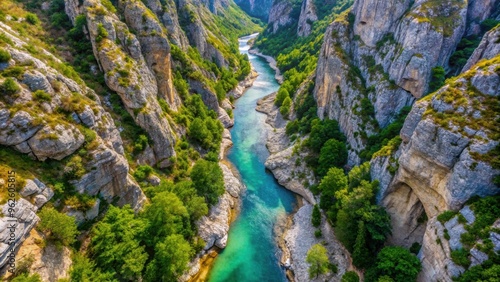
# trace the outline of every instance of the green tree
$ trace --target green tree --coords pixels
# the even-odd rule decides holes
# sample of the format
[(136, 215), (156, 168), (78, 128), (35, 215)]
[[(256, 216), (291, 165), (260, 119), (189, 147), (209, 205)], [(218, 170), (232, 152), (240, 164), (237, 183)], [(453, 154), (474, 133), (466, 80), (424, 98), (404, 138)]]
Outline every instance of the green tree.
[(396, 282), (412, 281), (416, 281), (417, 276), (421, 268), (421, 264), (417, 257), (409, 252), (406, 248), (390, 246), (382, 249), (377, 256), (377, 260), (375, 266), (377, 277), (387, 276), (391, 278)]
[(218, 201), (218, 197), (224, 193), (224, 184), (222, 171), (217, 162), (211, 162), (203, 159), (199, 159), (193, 167), (190, 176), (199, 195), (206, 198), (206, 202), (210, 205), (215, 205)]
[(165, 240), (158, 243), (155, 248), (155, 257), (147, 266), (145, 278), (146, 281), (176, 281), (179, 276), (187, 269), (187, 265), (193, 253), (193, 252), (188, 242), (180, 235), (176, 234), (167, 237)]
[(311, 248), (307, 253), (306, 262), (310, 264), (309, 271), (309, 277), (312, 278), (318, 277), (318, 276), (327, 272), (329, 268), (330, 263), (328, 258), (327, 251), (323, 245), (319, 244), (314, 244)]
[(290, 97), (286, 97), (283, 102), (280, 108), (280, 112), (284, 118), (287, 118), (290, 112), (291, 104), (292, 106), (292, 101)]
[(359, 277), (357, 273), (353, 271), (348, 271), (343, 276), (342, 275), (341, 282), (359, 282)]
[(156, 243), (173, 234), (185, 232), (189, 232), (190, 227), (189, 225), (189, 215), (187, 210), (180, 199), (174, 193), (165, 191), (157, 194), (152, 198), (151, 203), (146, 206), (142, 216), (149, 222), (144, 235), (147, 245), (152, 247), (156, 245)]
[(143, 269), (148, 256), (140, 240), (146, 229), (146, 223), (141, 219), (136, 217), (133, 209), (127, 205), (122, 208), (111, 206), (102, 221), (96, 224), (92, 230), (91, 249), (93, 256), (100, 267), (106, 271), (116, 274), (123, 279), (128, 280), (134, 280), (139, 277)]
[(443, 86), (445, 82), (445, 75), (446, 73), (444, 68), (440, 66), (432, 68), (432, 70), (431, 81), (429, 85), (429, 93), (431, 93), (437, 90)]
[(319, 227), (321, 223), (321, 213), (319, 209), (318, 205), (314, 205), (312, 213), (312, 216), (311, 220), (314, 227)]
[(59, 212), (51, 207), (46, 207), (39, 213), (40, 221), (38, 228), (43, 232), (44, 232), (49, 239), (53, 239), (61, 243), (66, 246), (72, 244), (76, 240), (75, 238), (78, 233), (77, 227), (74, 218), (65, 214)]
[(325, 175), (331, 167), (342, 167), (347, 161), (348, 154), (347, 149), (345, 143), (339, 141), (335, 139), (329, 139), (323, 146), (320, 151), (319, 164), (317, 170), (317, 174), (321, 177)]
[(290, 97), (290, 96), (287, 90), (282, 87), (278, 90), (278, 91), (277, 95), (275, 99), (275, 105), (278, 105), (276, 106), (280, 107), (285, 99)]
[(347, 177), (341, 168), (334, 167), (329, 169), (325, 177), (321, 181), (318, 187), (321, 192), (320, 203), (320, 207), (323, 209), (334, 212), (335, 215), (337, 209), (335, 196), (336, 192), (347, 188), (348, 182)]
[(337, 121), (333, 120), (327, 120), (321, 121), (318, 119), (312, 121), (312, 125), (311, 132), (308, 144), (309, 146), (314, 152), (319, 153), (321, 149), (326, 142), (331, 139), (335, 139), (339, 141), (344, 142), (345, 141), (345, 137), (342, 132), (341, 132)]
[(79, 281), (84, 282), (101, 281), (105, 282), (112, 281), (116, 281), (111, 273), (102, 273), (102, 271), (96, 267), (95, 263), (90, 260), (86, 257), (79, 253), (75, 253), (72, 258), (72, 264), (70, 270), (70, 277), (71, 281)]
[(366, 231), (364, 223), (361, 219), (358, 223), (358, 231), (355, 242), (354, 246), (354, 250), (352, 256), (354, 265), (359, 268), (365, 268), (370, 265), (371, 259), (371, 255), (368, 250), (366, 246)]
[(193, 223), (200, 218), (208, 213), (208, 207), (204, 197), (199, 196), (194, 186), (192, 181), (182, 181), (175, 184), (174, 189), (175, 193), (184, 204), (190, 216)]

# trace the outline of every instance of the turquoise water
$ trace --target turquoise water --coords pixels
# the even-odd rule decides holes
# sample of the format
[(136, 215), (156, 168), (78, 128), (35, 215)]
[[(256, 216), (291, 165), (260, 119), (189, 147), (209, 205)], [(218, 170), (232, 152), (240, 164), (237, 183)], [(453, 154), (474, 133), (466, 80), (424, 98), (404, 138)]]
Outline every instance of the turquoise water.
[[(276, 282), (287, 281), (285, 272), (279, 264), (279, 249), (275, 242), (274, 225), (278, 218), (292, 212), (296, 200), (294, 194), (279, 185), (270, 173), (265, 170), (264, 162), (269, 155), (266, 145), (267, 128), (265, 124), (265, 115), (255, 111), (256, 102), (261, 98), (277, 90), (279, 85), (274, 78), (274, 72), (262, 58), (249, 54), (249, 58), (254, 68), (260, 74), (254, 83), (236, 103), (236, 109), (234, 110), (235, 124), (231, 131), (234, 144), (227, 158), (236, 166), (247, 189), (242, 196), (241, 212), (231, 227), (229, 234), (227, 246), (216, 259), (209, 277), (209, 282), (230, 281), (244, 282), (257, 281), (261, 282), (270, 281)], [(248, 54), (248, 48), (246, 44), (248, 37), (240, 39), (240, 52)]]

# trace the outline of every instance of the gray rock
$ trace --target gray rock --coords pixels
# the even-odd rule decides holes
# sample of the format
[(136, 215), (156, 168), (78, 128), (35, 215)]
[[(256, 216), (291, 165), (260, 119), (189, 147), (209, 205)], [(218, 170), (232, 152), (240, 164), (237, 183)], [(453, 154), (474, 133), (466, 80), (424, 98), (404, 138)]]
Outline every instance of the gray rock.
[(42, 190), (34, 181), (30, 180), (26, 180), (26, 184), (24, 188), (21, 190), (20, 194), (24, 197), (31, 196), (29, 195), (36, 194), (42, 192)]
[(84, 141), (84, 137), (77, 128), (70, 124), (62, 125), (63, 124), (58, 124), (53, 127), (46, 126), (37, 132), (28, 142), (29, 145), (37, 159), (42, 161), (49, 158), (60, 160), (73, 153), (83, 145)]
[(471, 267), (474, 266), (481, 264), (487, 260), (488, 260), (488, 255), (481, 251), (475, 248), (473, 248), (470, 250), (471, 258)]
[(316, 20), (317, 22), (318, 18), (316, 14), (316, 8), (313, 1), (311, 0), (304, 0), (302, 3), (300, 15), (299, 17), (297, 31), (297, 35), (303, 37), (307, 36), (311, 33), (312, 29), (312, 25)]
[(467, 224), (470, 225), (474, 223), (475, 221), (475, 217), (474, 213), (470, 208), (470, 206), (466, 205), (468, 206), (464, 206), (460, 211), (460, 212), (464, 217), (467, 221)]
[(90, 221), (91, 220), (95, 219), (98, 216), (99, 212), (100, 203), (100, 199), (96, 199), (95, 203), (90, 209), (85, 212), (85, 218)]

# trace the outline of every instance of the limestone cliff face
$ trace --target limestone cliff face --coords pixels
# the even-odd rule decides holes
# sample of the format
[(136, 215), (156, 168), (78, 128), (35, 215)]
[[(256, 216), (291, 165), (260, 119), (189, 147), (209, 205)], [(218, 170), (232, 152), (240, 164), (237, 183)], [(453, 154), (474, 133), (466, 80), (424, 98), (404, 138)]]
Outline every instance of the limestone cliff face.
[[(116, 15), (108, 11), (97, 1), (90, 0), (84, 2), (89, 31), (95, 55), (99, 62), (101, 67), (104, 72), (107, 85), (119, 94), (127, 110), (135, 120), (137, 124), (147, 132), (153, 143), (154, 158), (147, 161), (150, 165), (158, 164), (161, 168), (169, 165), (169, 158), (175, 155), (173, 147), (175, 143), (175, 135), (162, 111), (157, 98), (158, 96), (169, 95), (169, 80), (163, 80), (164, 91), (159, 91), (157, 80), (152, 70), (148, 68), (148, 63), (144, 57), (140, 40), (135, 35), (131, 33), (127, 25), (120, 21)], [(149, 40), (156, 41), (158, 47), (150, 46), (144, 47), (159, 49), (169, 45), (162, 36), (161, 28), (158, 32), (153, 25), (142, 30), (139, 37), (143, 42)], [(148, 55), (152, 66), (157, 55), (169, 62), (168, 53)], [(135, 9), (140, 9), (144, 5), (140, 2), (136, 2)], [(144, 22), (148, 22), (147, 18), (152, 17), (146, 14)], [(158, 76), (169, 74), (168, 70)], [(168, 65), (158, 67), (170, 68)], [(130, 19), (132, 10), (128, 15)], [(143, 22), (135, 24), (139, 25)]]
[[(450, 277), (458, 275), (465, 270), (450, 263), (450, 255), (448, 245), (436, 246), (436, 236), (442, 236), (442, 228), (436, 220), (436, 216), (447, 210), (460, 210), (466, 201), (476, 194), (482, 197), (499, 193), (500, 188), (493, 183), (493, 178), (500, 173), (492, 164), (493, 150), (499, 144), (498, 135), (498, 119), (500, 113), (492, 107), (498, 103), (500, 91), (500, 57), (497, 52), (496, 57), (481, 62), (434, 93), (417, 102), (408, 116), (401, 132), (402, 145), (394, 149), (390, 156), (380, 156), (372, 160), (372, 178), (382, 180), (379, 200), (391, 216), (393, 228), (392, 243), (408, 246), (423, 239), (423, 270), (420, 281), (451, 281)], [(389, 171), (389, 158), (397, 161), (394, 177)], [(482, 46), (486, 45), (491, 35), (498, 31), (492, 31), (484, 37)], [(423, 222), (422, 218), (429, 218), (429, 222)], [(449, 246), (453, 251), (459, 247)], [(455, 241), (461, 241), (459, 235)], [(448, 230), (455, 229), (451, 225)]]
[(300, 36), (307, 36), (311, 33), (312, 25), (313, 22), (318, 20), (318, 18), (316, 12), (316, 8), (312, 0), (304, 0), (302, 3), (301, 10), (299, 18), (297, 30), (297, 34)]
[(293, 5), (289, 1), (283, 0), (275, 0), (269, 12), (268, 28), (272, 33), (276, 33), (279, 28), (290, 24), (293, 20), (290, 14), (293, 9)]
[[(467, 29), (467, 14), (470, 7), (463, 1), (389, 1), (361, 0), (355, 2), (350, 13), (332, 23), (325, 34), (325, 39), (318, 61), (315, 95), (317, 100), (319, 117), (338, 119), (351, 147), (349, 164), (358, 164), (357, 152), (364, 147), (362, 131), (370, 135), (375, 126), (385, 127), (390, 123), (403, 106), (409, 105), (426, 93), (431, 76), (431, 69), (436, 66), (447, 66), (447, 61)], [(373, 115), (362, 114), (361, 102), (373, 104)]]
[(269, 12), (273, 4), (273, 0), (235, 0), (235, 3), (251, 16), (259, 18), (265, 22), (267, 22), (269, 16)]

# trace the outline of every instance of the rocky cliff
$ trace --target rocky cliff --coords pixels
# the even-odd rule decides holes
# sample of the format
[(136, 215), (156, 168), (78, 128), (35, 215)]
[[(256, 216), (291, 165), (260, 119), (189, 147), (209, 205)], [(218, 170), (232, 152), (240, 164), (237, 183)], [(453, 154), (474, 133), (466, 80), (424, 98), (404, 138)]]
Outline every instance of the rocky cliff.
[(272, 6), (274, 1), (272, 0), (235, 0), (235, 3), (238, 5), (246, 12), (250, 15), (254, 17), (258, 18), (265, 22), (267, 22), (269, 16), (269, 12)]
[[(448, 210), (460, 210), (465, 217), (469, 214), (463, 206), (473, 195), (482, 197), (498, 194), (500, 189), (494, 179), (500, 172), (496, 163), (495, 148), (499, 145), (498, 134), (498, 102), (500, 90), (499, 55), (490, 53), (498, 49), (498, 44), (491, 41), (492, 35), (498, 33), (498, 27), (485, 35), (480, 45), (468, 63), (469, 69), (459, 76), (451, 80), (439, 90), (418, 101), (406, 119), (400, 135), (402, 142), (400, 146), (386, 147), (372, 161), (372, 178), (381, 179), (380, 201), (391, 215), (393, 228), (392, 243), (409, 246), (413, 243), (422, 243), (422, 253), (423, 270), (420, 276), (420, 281), (435, 281), (440, 280), (451, 281), (451, 277), (460, 275), (465, 269), (454, 264), (451, 260), (450, 252), (462, 248), (459, 230), (466, 230), (459, 224), (446, 222), (446, 231), (450, 236), (443, 236), (443, 228), (436, 219), (438, 215)], [(473, 258), (480, 255), (477, 249), (471, 252)], [(443, 242), (442, 246), (436, 246), (438, 241)]]
[[(468, 16), (475, 5), (479, 4), (450, 1), (355, 1), (351, 11), (333, 22), (327, 30), (318, 62), (315, 95), (318, 106), (318, 115), (323, 118), (330, 118), (338, 120), (351, 146), (349, 157), (350, 164), (359, 163), (358, 153), (365, 147), (365, 138), (390, 124), (401, 109), (427, 93), (432, 69), (437, 66), (447, 67), (449, 57), (473, 21)], [(495, 7), (482, 10), (482, 16), (493, 14)]]

